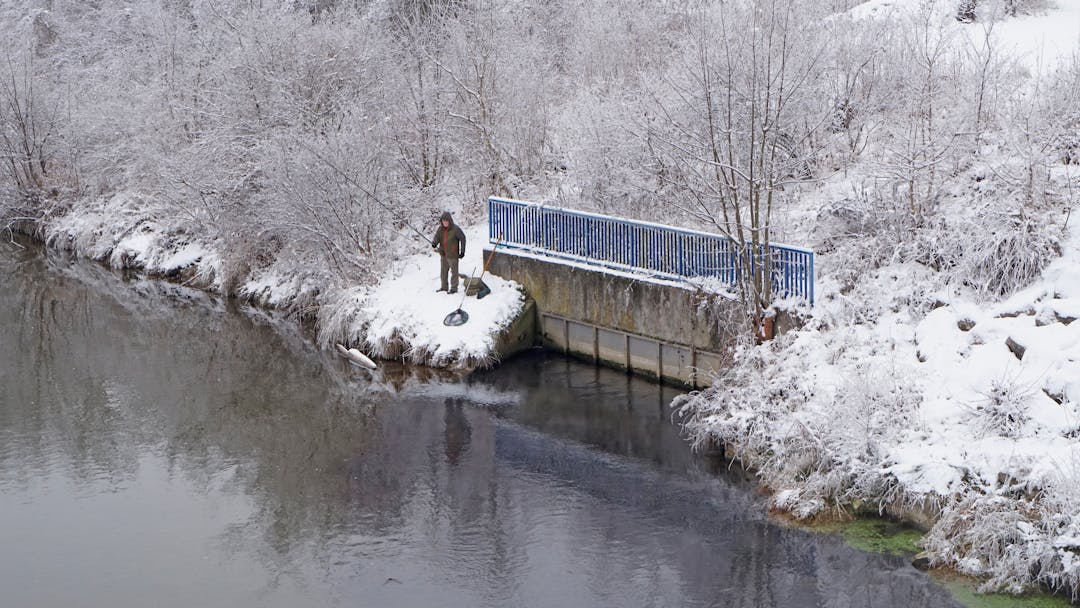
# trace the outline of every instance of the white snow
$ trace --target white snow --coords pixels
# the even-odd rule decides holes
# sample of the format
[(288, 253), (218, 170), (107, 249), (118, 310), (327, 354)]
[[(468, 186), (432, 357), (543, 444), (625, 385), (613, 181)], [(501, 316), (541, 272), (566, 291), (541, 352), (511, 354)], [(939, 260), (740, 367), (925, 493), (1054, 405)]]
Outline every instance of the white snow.
[[(1080, 3), (1075, 0), (1057, 0), (1051, 9), (1028, 15), (1019, 15), (999, 21), (993, 27), (993, 35), (1002, 52), (1021, 61), (1033, 71), (1042, 71), (1056, 67), (1073, 56), (1080, 43)], [(979, 27), (968, 27), (968, 34), (978, 38), (983, 35)]]
[(514, 247), (499, 250), (508, 255), (547, 261), (557, 261), (560, 265), (571, 268), (603, 272), (607, 275), (629, 279), (634, 281), (698, 291), (705, 291), (726, 297), (734, 298), (732, 286), (718, 277), (672, 278), (651, 274), (647, 271), (638, 271), (605, 265), (606, 264), (585, 257), (568, 254), (550, 255), (539, 249)]
[(159, 267), (167, 271), (186, 267), (195, 264), (201, 260), (210, 258), (210, 251), (203, 246), (192, 244), (188, 244), (167, 253), (158, 264)]
[[(1075, 0), (1060, 0), (1048, 2), (1045, 8), (1028, 13), (1009, 16), (993, 13), (1000, 7), (988, 2), (982, 3), (977, 21), (970, 23), (956, 21), (956, 2), (930, 1), (935, 21), (941, 24), (945, 35), (966, 35), (975, 48), (984, 49), (988, 29), (996, 55), (1018, 61), (1034, 74), (1052, 69), (1071, 58), (1077, 51), (1080, 40), (1080, 3)], [(846, 16), (853, 20), (882, 20), (912, 17), (924, 9), (923, 2), (912, 0), (868, 0), (847, 11)]]
[(126, 255), (133, 261), (144, 263), (147, 258), (154, 243), (156, 234), (148, 230), (142, 230), (124, 237), (116, 244), (111, 257), (113, 266), (123, 266), (122, 261)]

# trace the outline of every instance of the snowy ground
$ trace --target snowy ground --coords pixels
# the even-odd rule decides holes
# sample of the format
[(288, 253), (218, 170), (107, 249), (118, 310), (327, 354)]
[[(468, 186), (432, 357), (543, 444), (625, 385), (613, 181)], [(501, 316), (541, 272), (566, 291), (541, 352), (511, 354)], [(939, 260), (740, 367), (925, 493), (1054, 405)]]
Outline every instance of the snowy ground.
[(924, 516), (932, 526), (926, 540), (931, 562), (989, 579), (986, 587), (1018, 591), (1035, 581), (1075, 593), (1080, 587), (1080, 322), (1080, 225), (1072, 221), (1061, 237), (1062, 252), (1031, 285), (999, 301), (943, 282), (931, 268), (912, 262), (886, 264), (845, 286), (829, 278), (843, 260), (820, 256), (819, 299), (806, 326), (764, 345), (743, 347), (737, 364), (709, 389), (678, 401), (690, 432), (699, 441), (718, 441), (755, 469), (772, 491), (774, 506), (802, 518), (865, 510)]
[(720, 441), (758, 470), (777, 507), (803, 518), (854, 510), (885, 510), (895, 514), (916, 512), (927, 515), (933, 525), (926, 542), (933, 562), (986, 578), (992, 588), (1017, 590), (1035, 581), (1076, 591), (1080, 586), (1080, 346), (1080, 228), (1074, 221), (1061, 236), (1062, 252), (1032, 284), (999, 301), (943, 282), (934, 270), (913, 262), (892, 262), (847, 281), (845, 266), (851, 257), (819, 255), (818, 301), (806, 326), (763, 346), (743, 348), (738, 365), (707, 390), (682, 401), (689, 429), (698, 439)]
[[(331, 298), (327, 313), (319, 322), (331, 329), (329, 333), (351, 343), (361, 344), (376, 356), (386, 359), (402, 358), (414, 363), (439, 367), (472, 367), (491, 363), (497, 355), (494, 351), (499, 333), (508, 327), (521, 311), (525, 303), (524, 293), (517, 285), (488, 273), (482, 279), (492, 292), (483, 299), (465, 295), (464, 277), (482, 274), (481, 250), (488, 243), (486, 224), (466, 228), (467, 257), (461, 260), (459, 269), (463, 278), (457, 294), (435, 291), (439, 286), (439, 258), (432, 250), (396, 262), (376, 286), (349, 289)], [(468, 322), (459, 326), (445, 326), (442, 319), (460, 307), (468, 314)]]

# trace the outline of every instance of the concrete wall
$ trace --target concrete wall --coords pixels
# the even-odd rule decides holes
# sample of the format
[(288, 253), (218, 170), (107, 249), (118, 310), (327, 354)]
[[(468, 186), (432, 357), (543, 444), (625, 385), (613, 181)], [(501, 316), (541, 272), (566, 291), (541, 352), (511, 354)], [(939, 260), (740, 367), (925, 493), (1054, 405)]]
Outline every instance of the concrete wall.
[(490, 261), (489, 273), (521, 283), (536, 303), (538, 336), (544, 345), (603, 363), (693, 386), (707, 385), (708, 371), (723, 368), (729, 361), (729, 350), (738, 327), (740, 306), (734, 301), (676, 284), (653, 282), (516, 253), (511, 250), (498, 249)]

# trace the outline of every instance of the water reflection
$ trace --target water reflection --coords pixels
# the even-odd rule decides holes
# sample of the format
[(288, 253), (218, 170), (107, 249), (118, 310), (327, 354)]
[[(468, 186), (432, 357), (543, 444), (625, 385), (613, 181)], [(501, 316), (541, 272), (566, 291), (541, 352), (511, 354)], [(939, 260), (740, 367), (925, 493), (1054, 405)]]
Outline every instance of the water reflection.
[(205, 295), (162, 283), (123, 280), (100, 268), (3, 246), (0, 250), (0, 523), (0, 581), (5, 605), (316, 606), (946, 606), (946, 595), (899, 559), (857, 553), (836, 541), (778, 527), (763, 519), (757, 497), (736, 479), (717, 477), (716, 463), (692, 456), (668, 420), (672, 390), (557, 358), (529, 357), (464, 381), (443, 374), (388, 365), (374, 376), (314, 350), (302, 337), (260, 314), (241, 314)]

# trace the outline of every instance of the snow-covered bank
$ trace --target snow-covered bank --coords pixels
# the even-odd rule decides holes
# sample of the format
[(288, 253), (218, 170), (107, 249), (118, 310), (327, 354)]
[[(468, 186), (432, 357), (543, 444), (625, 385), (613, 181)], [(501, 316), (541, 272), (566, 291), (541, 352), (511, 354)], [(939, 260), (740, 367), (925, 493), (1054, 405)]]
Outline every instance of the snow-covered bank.
[[(913, 509), (930, 514), (934, 522), (925, 540), (931, 563), (988, 579), (985, 587), (1017, 591), (1036, 582), (1075, 594), (1080, 590), (1080, 380), (1080, 288), (1080, 228), (1074, 220), (1065, 229), (1048, 214), (1039, 230), (1059, 244), (1061, 256), (1051, 261), (1031, 284), (998, 301), (977, 286), (952, 280), (952, 272), (909, 260), (859, 266), (860, 274), (851, 276), (851, 254), (842, 248), (821, 257), (820, 297), (807, 326), (760, 346), (747, 345), (739, 352), (738, 363), (709, 389), (678, 401), (689, 429), (699, 442), (714, 441), (727, 446), (773, 490), (773, 506), (802, 518), (865, 510), (898, 513)], [(1063, 179), (1075, 183), (1075, 172), (1062, 172)]]
[[(394, 264), (376, 286), (347, 288), (329, 296), (319, 315), (320, 331), (327, 339), (366, 345), (375, 356), (385, 359), (402, 359), (418, 364), (439, 367), (470, 367), (491, 365), (497, 359), (496, 345), (499, 333), (509, 327), (521, 312), (525, 304), (525, 294), (515, 283), (485, 273), (483, 280), (492, 292), (483, 299), (465, 295), (464, 276), (478, 277), (482, 272), (482, 262), (473, 265), (469, 260), (477, 260), (487, 239), (485, 225), (466, 229), (468, 258), (460, 261), (462, 281), (457, 294), (437, 292), (439, 263), (435, 254), (427, 252), (414, 255)], [(459, 326), (445, 326), (442, 319), (460, 306), (468, 315), (468, 322)]]
[[(517, 285), (488, 274), (483, 279), (492, 292), (482, 300), (469, 296), (462, 301), (464, 283), (458, 294), (436, 293), (439, 265), (437, 255), (428, 250), (387, 264), (384, 273), (366, 285), (342, 285), (329, 281), (327, 274), (291, 262), (286, 253), (259, 268), (247, 263), (242, 270), (228, 269), (229, 252), (223, 244), (202, 242), (194, 235), (173, 229), (138, 212), (147, 206), (138, 196), (119, 196), (85, 206), (40, 225), (46, 245), (100, 262), (116, 270), (135, 270), (221, 295), (235, 297), (252, 304), (317, 319), (318, 341), (325, 346), (340, 342), (356, 346), (376, 357), (441, 368), (468, 369), (493, 364), (499, 355), (494, 351), (500, 334), (519, 316), (526, 299)], [(462, 278), (469, 275), (486, 241), (486, 225), (466, 229), (470, 255), (461, 265)], [(460, 305), (469, 315), (468, 322), (460, 326), (445, 326), (442, 319)], [(475, 264), (475, 277), (481, 273), (482, 264)]]
[[(1007, 102), (1029, 117), (1036, 108), (1049, 118), (1045, 145), (1027, 149), (1022, 119), (989, 124), (951, 166), (943, 168), (924, 208), (876, 186), (888, 170), (889, 148), (904, 137), (895, 133), (870, 145), (858, 162), (836, 163), (836, 172), (802, 188), (785, 221), (786, 239), (818, 250), (818, 301), (805, 327), (763, 345), (743, 345), (733, 366), (709, 389), (676, 402), (696, 441), (721, 443), (758, 473), (776, 508), (805, 519), (862, 511), (927, 515), (930, 529), (924, 541), (931, 564), (984, 578), (986, 589), (1017, 591), (1036, 584), (1080, 596), (1080, 332), (1080, 230), (1074, 217), (1080, 204), (1080, 176), (1075, 159), (1077, 46), (1080, 32), (1080, 4), (1073, 2), (1019, 3), (906, 3), (872, 0), (853, 8), (845, 18), (895, 23), (918, 17), (942, 44), (958, 44), (965, 54), (1009, 65)], [(1072, 78), (1062, 97), (1045, 87), (1047, 74)], [(956, 134), (964, 120), (955, 115), (939, 126)], [(926, 81), (935, 86), (956, 81), (931, 74)], [(963, 6), (972, 7), (971, 22), (964, 21)]]

